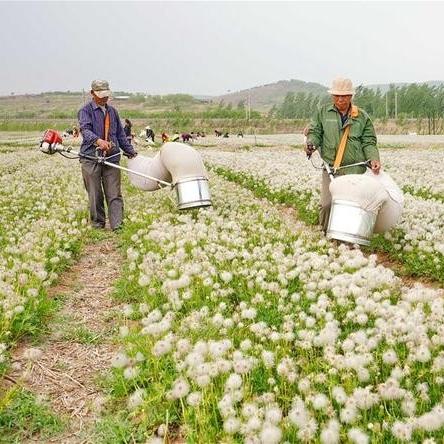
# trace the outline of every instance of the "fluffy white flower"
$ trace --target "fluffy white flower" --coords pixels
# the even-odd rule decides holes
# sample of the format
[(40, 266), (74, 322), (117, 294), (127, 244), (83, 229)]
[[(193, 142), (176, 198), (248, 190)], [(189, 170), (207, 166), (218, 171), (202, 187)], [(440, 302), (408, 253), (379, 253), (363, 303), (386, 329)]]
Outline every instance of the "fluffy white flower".
[(385, 351), (382, 356), (383, 362), (386, 364), (392, 365), (396, 363), (398, 359), (396, 352), (392, 349), (388, 349), (390, 350)]
[(187, 402), (190, 406), (195, 407), (196, 407), (200, 404), (202, 399), (202, 395), (201, 392), (193, 392), (187, 395)]
[(266, 368), (272, 368), (274, 365), (274, 361), (275, 357), (273, 352), (264, 350), (261, 355), (262, 359), (263, 362)]
[(125, 353), (121, 352), (122, 353), (118, 353), (112, 360), (111, 365), (116, 368), (122, 368), (127, 366), (130, 362), (129, 358), (127, 357)]
[(143, 389), (137, 389), (129, 396), (127, 404), (129, 410), (133, 410), (135, 409), (142, 404), (144, 398), (147, 392)]
[(311, 387), (311, 386), (310, 382), (308, 378), (302, 378), (298, 383), (298, 388), (301, 393), (308, 393)]
[(265, 424), (260, 433), (260, 437), (261, 441), (262, 444), (276, 444), (280, 443), (282, 436), (282, 432), (280, 428), (275, 425), (271, 424)]
[(127, 367), (126, 369), (125, 367), (123, 374), (124, 378), (129, 380), (132, 379), (133, 379), (138, 376), (139, 372), (139, 369), (135, 367)]
[(319, 393), (313, 396), (312, 402), (313, 408), (317, 410), (322, 410), (326, 408), (328, 406), (329, 402), (328, 398), (325, 394)]
[(334, 386), (332, 390), (332, 394), (333, 398), (337, 403), (341, 405), (345, 403), (347, 399), (348, 398), (344, 389), (340, 386)]
[(223, 271), (220, 275), (221, 280), (225, 283), (229, 283), (233, 278), (233, 274), (227, 271)]
[(363, 431), (358, 428), (353, 428), (348, 431), (347, 435), (350, 440), (351, 441), (355, 444), (368, 444), (369, 440), (368, 435), (366, 435)]
[(232, 435), (236, 433), (240, 430), (241, 424), (240, 420), (235, 417), (230, 417), (226, 419), (225, 419), (223, 424), (223, 428), (226, 433)]
[(187, 380), (183, 378), (179, 378), (174, 381), (173, 386), (171, 390), (171, 394), (174, 400), (175, 399), (179, 399), (184, 397), (188, 395), (190, 388), (189, 384)]
[(327, 424), (322, 430), (320, 436), (320, 440), (322, 444), (338, 444), (340, 441), (340, 426), (339, 422), (335, 419), (331, 419)]
[(402, 441), (410, 441), (412, 435), (413, 429), (411, 424), (405, 423), (398, 421), (396, 421), (392, 426), (391, 430), (393, 435), (398, 439)]
[(230, 391), (238, 389), (242, 386), (243, 380), (242, 382), (242, 378), (239, 374), (233, 373), (231, 374), (230, 374), (225, 383), (225, 389)]
[(282, 412), (280, 408), (276, 406), (268, 407), (265, 411), (265, 421), (271, 424), (275, 424), (275, 425), (279, 424), (282, 419)]

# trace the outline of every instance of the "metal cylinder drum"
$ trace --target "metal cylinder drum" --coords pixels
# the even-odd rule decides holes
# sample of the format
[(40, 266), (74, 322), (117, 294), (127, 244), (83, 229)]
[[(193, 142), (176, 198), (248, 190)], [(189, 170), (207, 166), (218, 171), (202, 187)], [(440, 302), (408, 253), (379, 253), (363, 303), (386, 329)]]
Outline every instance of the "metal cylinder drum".
[(212, 204), (208, 180), (204, 177), (196, 177), (192, 178), (188, 178), (177, 181), (174, 186), (177, 195), (178, 207), (180, 210), (192, 208), (211, 206)]
[(363, 209), (355, 202), (344, 200), (333, 200), (332, 202), (327, 232), (327, 237), (342, 241), (364, 245), (370, 245), (370, 239), (373, 233), (377, 215), (372, 212)]

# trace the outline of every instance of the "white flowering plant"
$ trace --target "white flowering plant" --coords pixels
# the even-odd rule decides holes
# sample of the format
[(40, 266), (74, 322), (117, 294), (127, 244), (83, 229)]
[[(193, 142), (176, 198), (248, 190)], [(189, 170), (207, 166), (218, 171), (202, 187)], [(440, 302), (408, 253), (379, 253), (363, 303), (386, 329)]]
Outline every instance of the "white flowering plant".
[[(444, 283), (444, 195), (438, 169), (437, 159), (444, 154), (442, 150), (422, 151), (405, 149), (400, 155), (399, 151), (381, 151), (383, 164), (403, 188), (405, 195), (405, 204), (401, 220), (397, 227), (388, 234), (374, 236), (372, 246), (388, 253), (394, 259), (400, 262), (408, 274), (430, 277)], [(253, 191), (256, 196), (266, 198), (272, 202), (284, 203), (297, 209), (299, 218), (309, 224), (316, 224), (318, 217), (320, 171), (311, 167), (302, 153), (298, 152), (281, 150), (277, 152), (261, 150), (253, 153), (213, 151), (207, 150), (204, 155), (212, 169), (226, 179), (239, 184)], [(415, 168), (410, 168), (411, 158), (415, 158)], [(428, 182), (430, 172), (433, 178)]]
[(423, 287), (404, 287), (393, 271), (377, 264), (375, 255), (366, 256), (358, 249), (330, 243), (316, 230), (307, 230), (304, 224), (297, 224), (290, 230), (272, 204), (254, 199), (251, 192), (211, 175), (214, 208), (178, 214), (167, 196), (153, 195), (129, 202), (130, 220), (122, 234), (126, 259), (125, 271), (116, 288), (116, 296), (125, 301), (121, 316), (121, 349), (113, 361), (112, 393), (116, 400), (124, 402), (136, 434), (155, 440), (178, 431), (191, 442), (244, 442), (248, 443), (311, 442), (391, 442), (442, 438), (443, 376), (442, 334), (444, 330), (444, 295), (442, 290)]
[(28, 148), (21, 148), (2, 154), (2, 163), (0, 167), (0, 373), (6, 369), (7, 353), (13, 343), (20, 337), (26, 334), (36, 334), (47, 315), (55, 307), (55, 302), (48, 297), (47, 290), (57, 279), (60, 273), (77, 256), (88, 231), (85, 208), (85, 196), (78, 178), (78, 172), (62, 159), (49, 158)]

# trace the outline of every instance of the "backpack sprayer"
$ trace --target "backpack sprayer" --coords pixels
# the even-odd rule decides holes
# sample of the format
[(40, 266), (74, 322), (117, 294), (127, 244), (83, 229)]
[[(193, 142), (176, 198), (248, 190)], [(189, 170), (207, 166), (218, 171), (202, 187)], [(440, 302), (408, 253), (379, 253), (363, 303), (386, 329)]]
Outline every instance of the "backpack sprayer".
[[(184, 178), (178, 177), (174, 182), (169, 182), (135, 170), (123, 167), (108, 160), (113, 157), (119, 155), (121, 151), (111, 156), (105, 157), (101, 150), (96, 150), (96, 156), (87, 155), (74, 150), (71, 146), (65, 147), (61, 136), (56, 130), (48, 129), (44, 134), (39, 147), (43, 153), (51, 155), (57, 153), (69, 159), (77, 159), (82, 158), (130, 173), (130, 176), (135, 175), (154, 182), (158, 185), (158, 189), (164, 187), (169, 187), (175, 189), (176, 193), (178, 208), (183, 209), (204, 207), (212, 205), (208, 179), (202, 175), (193, 174), (191, 178), (186, 173)], [(190, 152), (185, 152), (181, 147), (182, 144), (175, 144), (178, 146), (177, 151), (177, 158), (183, 157), (184, 163), (189, 162)], [(176, 148), (170, 144), (168, 148), (170, 152)], [(168, 170), (169, 165), (161, 165)], [(198, 154), (193, 150), (194, 158)], [(176, 166), (171, 165), (172, 169)], [(192, 150), (190, 146), (188, 150)]]

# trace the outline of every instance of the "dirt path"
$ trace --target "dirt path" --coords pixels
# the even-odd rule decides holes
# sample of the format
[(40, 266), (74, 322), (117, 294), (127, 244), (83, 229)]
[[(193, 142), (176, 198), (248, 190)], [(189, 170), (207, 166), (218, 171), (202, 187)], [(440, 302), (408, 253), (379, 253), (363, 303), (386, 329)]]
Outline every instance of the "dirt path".
[(43, 441), (31, 438), (27, 442), (87, 443), (92, 442), (89, 431), (98, 417), (106, 399), (95, 382), (99, 374), (108, 371), (112, 357), (115, 353), (115, 346), (112, 342), (114, 324), (112, 319), (117, 307), (110, 297), (114, 282), (120, 273), (119, 265), (122, 260), (117, 250), (114, 239), (107, 239), (86, 247), (79, 261), (61, 277), (58, 285), (50, 290), (50, 294), (65, 297), (64, 306), (50, 326), (50, 335), (34, 350), (35, 359), (29, 359), (30, 347), (22, 345), (14, 354), (13, 371), (10, 376), (39, 397), (43, 397), (57, 414), (68, 420), (63, 434)]

